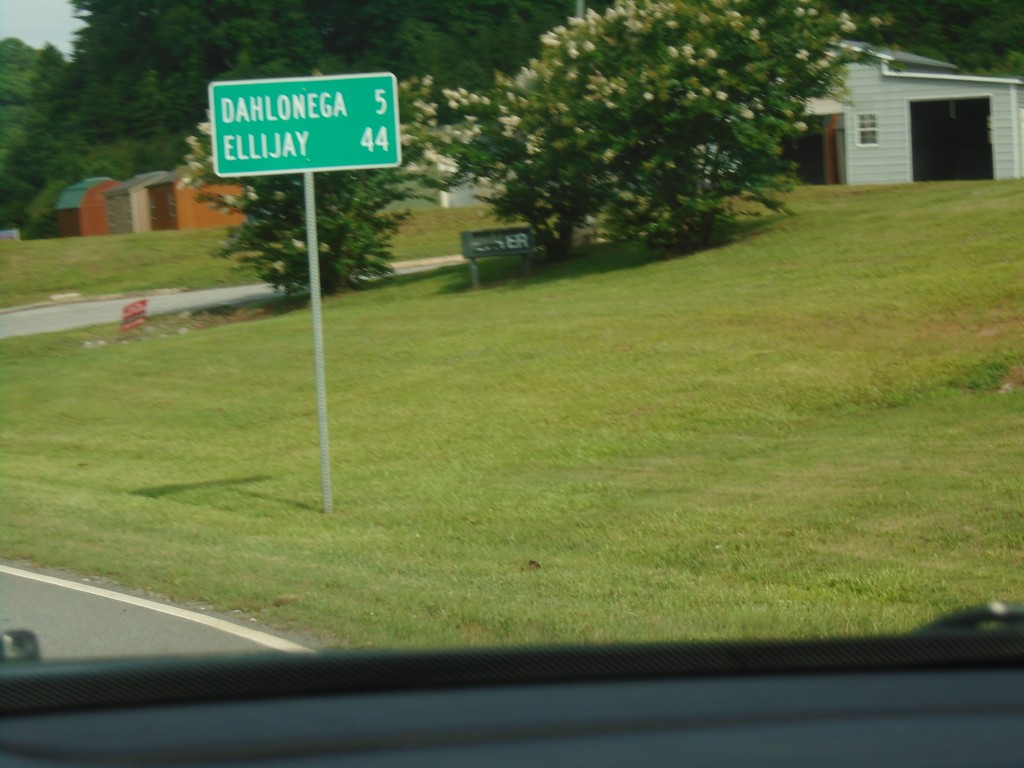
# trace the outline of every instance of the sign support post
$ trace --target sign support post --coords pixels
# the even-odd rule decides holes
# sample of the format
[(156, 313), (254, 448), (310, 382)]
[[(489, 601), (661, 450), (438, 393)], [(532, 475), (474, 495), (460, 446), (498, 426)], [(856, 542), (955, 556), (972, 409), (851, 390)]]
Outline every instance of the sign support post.
[(305, 172), (303, 176), (306, 232), (314, 345), (314, 358), (317, 400), (318, 429), (323, 507), (323, 513), (328, 514), (333, 511), (328, 424), (327, 415), (324, 351), (317, 227), (316, 221), (315, 185), (313, 172)]
[(285, 174), (302, 174), (303, 179), (310, 293), (313, 326), (319, 445), (324, 514), (333, 511), (326, 395), (323, 332), (314, 172), (399, 167), (402, 162), (397, 80), (391, 72), (362, 74), (220, 82), (209, 85), (212, 156), (215, 174), (222, 177)]

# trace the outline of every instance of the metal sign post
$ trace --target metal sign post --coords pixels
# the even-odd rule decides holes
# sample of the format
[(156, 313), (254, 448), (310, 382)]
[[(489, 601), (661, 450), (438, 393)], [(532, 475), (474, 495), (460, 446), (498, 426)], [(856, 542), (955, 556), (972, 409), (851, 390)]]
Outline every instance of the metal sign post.
[(310, 295), (314, 342), (314, 357), (321, 473), (323, 512), (328, 515), (333, 509), (327, 412), (320, 279), (316, 214), (314, 174), (307, 171), (304, 175), (304, 191)]
[(394, 167), (401, 165), (401, 141), (396, 78), (391, 72), (370, 74), (211, 83), (209, 89), (212, 155), (215, 173), (223, 177), (299, 173), (303, 174), (306, 234), (314, 344), (314, 356), (323, 507), (324, 514), (333, 511), (327, 409), (314, 172)]

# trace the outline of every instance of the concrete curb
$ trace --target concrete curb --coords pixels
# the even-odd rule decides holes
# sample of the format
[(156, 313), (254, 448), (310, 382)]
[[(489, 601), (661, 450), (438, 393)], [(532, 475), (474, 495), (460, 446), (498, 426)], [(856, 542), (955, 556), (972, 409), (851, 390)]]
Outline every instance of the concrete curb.
[(467, 263), (462, 255), (447, 255), (449, 256), (434, 257), (422, 259), (395, 262), (391, 265), (395, 270), (408, 268), (415, 269), (429, 267), (437, 267), (462, 264)]

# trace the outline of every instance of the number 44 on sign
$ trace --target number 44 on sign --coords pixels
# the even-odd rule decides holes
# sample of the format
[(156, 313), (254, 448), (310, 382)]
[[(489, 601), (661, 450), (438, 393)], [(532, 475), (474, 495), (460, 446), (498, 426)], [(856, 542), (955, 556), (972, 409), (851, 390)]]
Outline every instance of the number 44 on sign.
[(368, 151), (373, 152), (375, 148), (379, 148), (385, 152), (389, 151), (389, 142), (387, 128), (383, 127), (379, 128), (375, 136), (371, 127), (367, 127), (363, 134), (360, 144), (365, 147)]

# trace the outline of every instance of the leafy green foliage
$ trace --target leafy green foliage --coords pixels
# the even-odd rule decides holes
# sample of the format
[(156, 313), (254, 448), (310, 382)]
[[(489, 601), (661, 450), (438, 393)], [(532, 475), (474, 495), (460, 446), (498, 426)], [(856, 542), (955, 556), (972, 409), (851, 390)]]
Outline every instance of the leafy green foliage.
[[(536, 53), (539, 34), (564, 20), (575, 8), (574, 0), (450, 0), (442, 3), (430, 3), (419, 0), (358, 0), (342, 3), (331, 0), (308, 0), (305, 4), (310, 16), (321, 30), (325, 63), (340, 63), (359, 71), (388, 70), (403, 78), (431, 74), (441, 86), (480, 89), (491, 83), (495, 71), (512, 72)], [(610, 4), (608, 0), (590, 0), (589, 7), (603, 8)]]
[[(404, 198), (407, 187), (401, 171), (384, 169), (372, 171), (318, 173), (315, 178), (321, 290), (330, 295), (345, 287), (358, 288), (360, 279), (382, 276), (391, 273), (389, 242), (407, 216), (406, 212), (384, 210), (387, 206)], [(301, 293), (308, 290), (309, 280), (302, 179), (293, 175), (254, 178), (247, 186), (243, 198), (236, 200), (234, 207), (247, 213), (248, 222), (236, 228), (221, 253), (251, 267), (261, 279), (290, 293)]]
[[(48, 183), (69, 183), (91, 174), (118, 178), (175, 165), (184, 150), (182, 139), (205, 114), (207, 83), (220, 79), (386, 70), (405, 78), (433, 74), (440, 86), (480, 91), (491, 86), (495, 72), (513, 73), (539, 51), (537, 37), (575, 11), (575, 0), (450, 0), (441, 4), (410, 0), (124, 0), (76, 0), (73, 4), (83, 24), (68, 62), (54, 49), (39, 63), (40, 52), (26, 53), (24, 44), (6, 40), (0, 56), (0, 226), (27, 226), (27, 207)], [(1024, 6), (1017, 0), (826, 0), (835, 13), (845, 8), (858, 18), (858, 35), (874, 42), (953, 61), (967, 70), (1024, 73)], [(605, 0), (588, 0), (587, 6), (599, 12), (610, 4)], [(46, 230), (45, 222), (37, 222), (30, 229)], [(565, 194), (552, 189), (552, 201)], [(442, 122), (450, 117), (442, 106)], [(872, 26), (872, 16), (884, 24)]]
[[(533, 228), (539, 248), (550, 258), (563, 258), (568, 254), (574, 228), (583, 223), (586, 216), (598, 210), (605, 199), (597, 179), (587, 178), (593, 168), (592, 160), (581, 150), (572, 126), (550, 118), (558, 110), (557, 93), (539, 83), (540, 76), (531, 71), (514, 78), (499, 75), (495, 86), (489, 95), (478, 95), (462, 89), (446, 89), (447, 105), (453, 111), (461, 110), (465, 118), (463, 125), (447, 128), (439, 134), (438, 151), (455, 159), (459, 179), (476, 183), (499, 217), (511, 221), (524, 221)], [(535, 139), (542, 131), (546, 142)]]
[(860, 34), (867, 41), (953, 62), (967, 72), (982, 72), (1024, 74), (1024, 5), (1018, 0), (829, 0), (828, 5), (837, 10), (845, 9), (857, 17)]
[(563, 255), (573, 228), (589, 214), (603, 214), (610, 231), (623, 239), (640, 238), (655, 248), (678, 252), (710, 243), (718, 221), (731, 216), (735, 202), (752, 201), (778, 209), (778, 193), (788, 188), (790, 166), (781, 158), (781, 143), (807, 129), (803, 119), (807, 99), (829, 95), (841, 88), (843, 59), (835, 52), (841, 35), (855, 28), (848, 16), (823, 13), (815, 3), (798, 0), (621, 0), (601, 15), (593, 11), (543, 35), (544, 53), (514, 79), (501, 77), (487, 96), (449, 89), (450, 106), (464, 110), (466, 122), (452, 133), (451, 152), (466, 175), (490, 182), (494, 206), (501, 214), (521, 217), (533, 225), (550, 254)]
[(31, 74), (38, 52), (15, 38), (0, 40), (0, 163), (2, 163), (13, 137), (17, 135), (19, 125), (23, 120), (29, 103)]
[[(206, 113), (208, 83), (215, 80), (369, 71), (392, 71), (402, 78), (436, 73), (446, 85), (489, 82), (494, 70), (512, 70), (536, 52), (538, 34), (572, 11), (572, 0), (554, 4), (537, 0), (455, 0), (441, 5), (404, 0), (355, 0), (343, 3), (319, 0), (75, 0), (73, 6), (85, 25), (78, 34), (71, 62), (46, 62), (45, 88), (35, 90), (27, 106), (0, 109), (0, 120), (16, 121), (21, 131), (10, 133), (9, 163), (1, 167), (0, 225), (25, 226), (28, 205), (48, 182), (67, 184), (89, 174), (125, 178), (136, 173), (177, 166), (184, 151), (183, 138)], [(9, 44), (7, 54), (0, 52), (0, 99), (8, 68), (20, 73), (28, 63)], [(31, 136), (31, 142), (17, 140), (17, 135)]]
[(217, 0), (211, 3), (200, 0), (75, 0), (74, 6), (87, 23), (79, 34), (71, 70), (72, 78), (82, 97), (76, 103), (82, 131), (92, 140), (151, 136), (157, 126), (173, 132), (184, 132), (199, 119), (206, 104), (206, 86), (210, 80), (305, 74), (315, 68), (320, 48), (317, 34), (305, 13), (301, 0)]

